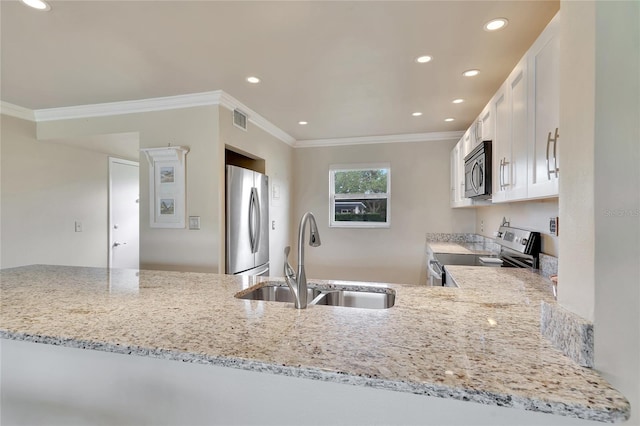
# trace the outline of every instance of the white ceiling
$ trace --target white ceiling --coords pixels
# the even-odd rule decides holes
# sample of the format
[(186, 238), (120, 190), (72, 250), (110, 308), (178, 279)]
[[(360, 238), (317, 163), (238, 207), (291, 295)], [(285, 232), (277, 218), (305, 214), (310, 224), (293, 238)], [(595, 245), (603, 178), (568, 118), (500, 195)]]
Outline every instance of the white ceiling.
[[(220, 90), (228, 93), (298, 140), (356, 137), (465, 130), (559, 8), (559, 1), (253, 1), (50, 1), (50, 12), (33, 11), (16, 0), (0, 1), (1, 24), (1, 100), (30, 109), (39, 109), (141, 99)], [(483, 23), (494, 17), (508, 17), (509, 26), (492, 34), (483, 30)], [(435, 57), (429, 64), (416, 64), (414, 58), (425, 53)], [(473, 78), (462, 77), (463, 70), (478, 68), (482, 74)], [(256, 86), (244, 80), (254, 74), (263, 80)], [(451, 100), (463, 97), (467, 102), (455, 106)], [(423, 111), (422, 117), (411, 117), (414, 111)], [(456, 117), (453, 123), (443, 122), (446, 117)], [(310, 123), (300, 127), (300, 119)]]

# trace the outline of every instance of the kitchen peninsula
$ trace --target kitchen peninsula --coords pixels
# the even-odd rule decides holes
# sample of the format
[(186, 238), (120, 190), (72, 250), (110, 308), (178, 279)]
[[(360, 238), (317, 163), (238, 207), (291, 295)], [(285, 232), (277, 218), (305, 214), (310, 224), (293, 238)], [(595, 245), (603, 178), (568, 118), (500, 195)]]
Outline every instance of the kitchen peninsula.
[[(529, 423), (583, 424), (579, 419), (618, 423), (628, 418), (630, 408), (627, 400), (592, 369), (580, 367), (551, 346), (539, 333), (540, 301), (555, 303), (541, 277), (523, 269), (458, 267), (453, 271), (461, 288), (436, 288), (408, 285), (386, 285), (396, 292), (395, 306), (389, 309), (360, 309), (314, 305), (301, 312), (288, 303), (241, 300), (233, 295), (261, 283), (259, 278), (207, 274), (33, 265), (0, 271), (2, 293), (0, 331), (5, 350), (10, 343), (88, 349), (114, 353), (125, 359), (158, 358), (185, 369), (189, 367), (174, 361), (198, 364), (203, 368), (222, 368), (268, 377), (285, 376), (318, 386), (330, 383), (350, 391), (375, 392), (379, 389), (395, 391), (384, 394), (416, 399), (424, 406), (424, 423), (442, 422), (443, 413), (429, 412), (430, 404), (446, 404), (448, 399), (470, 409), (493, 406), (499, 415), (511, 412), (542, 415)], [(279, 393), (279, 423), (296, 423), (286, 416), (293, 394)], [(326, 409), (310, 400), (307, 417), (297, 423), (323, 423), (315, 414)], [(407, 423), (403, 407), (393, 406), (398, 423)], [(3, 381), (7, 380), (11, 359), (3, 355)], [(257, 400), (244, 401), (247, 408), (259, 406)], [(482, 420), (477, 416), (468, 418), (468, 423)], [(73, 349), (85, 353), (97, 353), (92, 351)]]

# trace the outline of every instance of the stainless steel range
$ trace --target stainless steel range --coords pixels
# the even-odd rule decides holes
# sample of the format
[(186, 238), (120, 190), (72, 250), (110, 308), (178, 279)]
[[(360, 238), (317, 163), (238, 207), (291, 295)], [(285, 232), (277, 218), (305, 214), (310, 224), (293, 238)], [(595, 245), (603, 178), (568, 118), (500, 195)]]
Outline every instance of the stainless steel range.
[[(502, 262), (501, 266), (508, 267), (516, 267), (537, 269), (541, 242), (541, 237), (539, 232), (532, 231), (506, 226), (501, 226), (496, 236), (495, 240), (501, 247), (499, 258)], [(491, 258), (480, 257), (479, 260), (482, 265), (486, 266), (490, 266), (495, 263), (495, 258)]]
[(491, 266), (496, 267), (512, 267), (537, 269), (540, 250), (541, 238), (540, 233), (504, 225), (499, 228), (495, 238), (495, 243), (499, 245), (500, 251), (491, 255), (435, 253), (433, 259), (430, 259), (428, 265), (431, 277), (431, 285), (440, 286), (457, 286), (451, 275), (447, 272), (447, 265)]

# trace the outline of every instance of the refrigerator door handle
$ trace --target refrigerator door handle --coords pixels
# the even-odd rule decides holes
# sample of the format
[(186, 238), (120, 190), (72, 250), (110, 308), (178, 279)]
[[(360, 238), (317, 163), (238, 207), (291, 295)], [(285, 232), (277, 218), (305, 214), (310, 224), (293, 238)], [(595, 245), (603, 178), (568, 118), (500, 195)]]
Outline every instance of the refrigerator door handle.
[(258, 252), (260, 246), (261, 224), (261, 211), (262, 207), (260, 204), (260, 199), (257, 188), (253, 186), (252, 192), (254, 199), (255, 224), (254, 231), (255, 234), (253, 238), (254, 242), (254, 253)]
[(254, 218), (255, 202), (255, 198), (254, 192), (255, 188), (251, 188), (249, 203), (248, 219), (249, 231), (249, 237), (250, 249), (251, 253), (255, 253), (255, 245)]
[(253, 187), (251, 189), (249, 209), (249, 234), (251, 250), (252, 253), (256, 253), (258, 251), (260, 235), (260, 209), (258, 196), (257, 192), (257, 188)]

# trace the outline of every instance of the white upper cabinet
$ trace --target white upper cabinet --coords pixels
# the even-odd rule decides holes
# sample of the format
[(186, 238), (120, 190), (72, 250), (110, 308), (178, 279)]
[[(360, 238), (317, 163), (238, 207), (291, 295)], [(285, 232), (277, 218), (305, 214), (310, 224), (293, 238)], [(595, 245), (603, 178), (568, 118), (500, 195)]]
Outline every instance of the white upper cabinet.
[(528, 115), (528, 100), (527, 67), (526, 57), (522, 59), (514, 69), (506, 81), (493, 98), (492, 102), (495, 109), (495, 136), (492, 143), (494, 170), (493, 181), (495, 182), (492, 200), (495, 203), (526, 199), (527, 193), (527, 187)]
[(480, 114), (476, 122), (476, 145), (483, 141), (493, 140), (494, 136), (494, 127), (493, 112), (492, 103), (490, 102), (483, 110)]
[(511, 91), (510, 96), (511, 118), (512, 122), (511, 129), (511, 152), (509, 180), (507, 182), (508, 199), (515, 200), (527, 198), (528, 172), (528, 97), (527, 64), (526, 60), (522, 60), (516, 67), (508, 79), (508, 89)]
[(464, 198), (464, 157), (482, 140), (492, 140), (492, 203), (498, 203), (558, 196), (559, 161), (557, 156), (559, 137), (559, 15), (557, 14), (513, 70), (507, 79), (463, 136), (452, 152), (452, 207), (463, 207), (486, 203)]
[(464, 160), (465, 154), (464, 152), (466, 140), (464, 135), (452, 150), (451, 153), (451, 201), (450, 205), (454, 208), (463, 207), (469, 207), (473, 205), (472, 199), (465, 197), (465, 177)]
[(559, 18), (557, 14), (530, 49), (528, 57), (528, 66), (530, 74), (529, 83), (530, 96), (529, 109), (530, 136), (529, 159), (528, 198), (538, 198), (558, 196), (558, 187), (559, 165), (557, 154), (558, 150), (559, 133)]
[(511, 147), (509, 142), (511, 130), (511, 123), (508, 97), (507, 86), (505, 82), (494, 96), (491, 102), (494, 112), (495, 133), (492, 143), (493, 184), (492, 197), (492, 202), (505, 202), (507, 196), (506, 189), (508, 186), (509, 176), (504, 176), (508, 171), (507, 167), (511, 157)]

